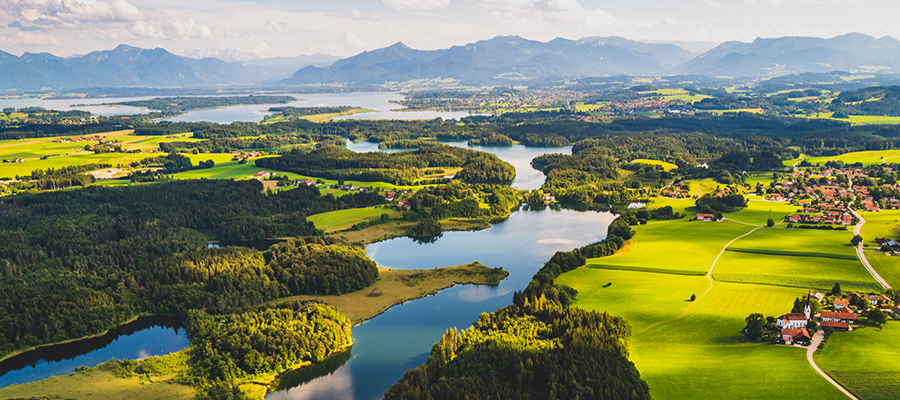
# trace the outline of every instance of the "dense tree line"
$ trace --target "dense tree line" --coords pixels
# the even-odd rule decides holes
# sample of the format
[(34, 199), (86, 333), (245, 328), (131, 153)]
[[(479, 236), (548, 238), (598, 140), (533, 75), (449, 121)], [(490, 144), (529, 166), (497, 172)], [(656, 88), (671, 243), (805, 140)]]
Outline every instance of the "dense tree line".
[(112, 105), (119, 105), (146, 108), (163, 112), (179, 113), (192, 110), (245, 105), (289, 103), (298, 100), (291, 96), (268, 96), (251, 95), (247, 96), (228, 96), (206, 97), (168, 97), (112, 103)]
[(402, 185), (411, 185), (424, 175), (422, 168), (447, 167), (462, 167), (462, 171), (457, 174), (457, 178), (470, 183), (510, 183), (515, 176), (515, 170), (512, 165), (501, 160), (493, 154), (443, 145), (422, 147), (416, 150), (391, 153), (380, 152), (358, 153), (334, 146), (325, 145), (311, 150), (294, 149), (280, 157), (260, 159), (255, 164), (261, 167), (332, 179), (379, 181)]
[(0, 127), (0, 140), (15, 140), (29, 138), (40, 138), (60, 136), (85, 136), (101, 133), (117, 131), (127, 129), (128, 125), (116, 123), (88, 123), (81, 125), (65, 124), (43, 123), (24, 123), (16, 125)]
[(322, 234), (305, 216), (313, 213), (383, 204), (383, 198), (376, 193), (357, 193), (340, 197), (320, 196), (317, 188), (304, 186), (270, 195), (263, 194), (259, 181), (171, 181), (120, 188), (91, 188), (75, 191), (57, 191), (2, 199), (0, 208), (0, 278), (4, 283), (0, 288), (0, 355), (22, 348), (100, 333), (142, 313), (181, 315), (189, 309), (203, 308), (211, 312), (234, 312), (284, 295), (304, 293), (330, 293), (355, 290), (374, 280), (373, 264), (357, 251), (337, 247), (334, 243), (313, 241), (293, 246), (302, 247), (320, 266), (305, 265), (292, 256), (269, 264), (257, 251), (242, 247), (206, 248), (210, 239), (228, 241)]
[(191, 345), (188, 351), (188, 369), (187, 380), (209, 398), (226, 398), (241, 397), (237, 386), (238, 380), (262, 374), (278, 374), (303, 362), (320, 362), (329, 356), (346, 348), (352, 344), (350, 319), (329, 306), (312, 303), (304, 304), (293, 302), (274, 308), (263, 308), (243, 313), (221, 316), (213, 316), (199, 310), (189, 312), (187, 320), (187, 330)]
[(473, 138), (468, 141), (468, 145), (473, 146), (473, 145), (496, 146), (512, 146), (514, 143), (512, 139), (507, 136), (500, 134), (496, 134), (481, 138)]

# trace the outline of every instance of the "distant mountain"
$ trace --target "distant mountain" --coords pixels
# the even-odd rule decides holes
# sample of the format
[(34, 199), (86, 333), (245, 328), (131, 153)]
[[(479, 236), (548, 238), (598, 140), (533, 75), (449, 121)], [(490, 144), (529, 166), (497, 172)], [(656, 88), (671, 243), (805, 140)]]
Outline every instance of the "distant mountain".
[(121, 45), (112, 50), (93, 52), (83, 56), (62, 58), (46, 53), (26, 53), (19, 57), (4, 53), (0, 54), (0, 89), (36, 89), (43, 88), (66, 89), (97, 87), (116, 87), (131, 86), (154, 87), (191, 87), (259, 82), (271, 78), (264, 74), (260, 76), (259, 67), (253, 67), (238, 63), (227, 63), (217, 59), (207, 58), (198, 60), (175, 55), (161, 48), (144, 49)]
[(677, 73), (737, 76), (760, 76), (812, 72), (817, 73), (835, 71), (855, 71), (859, 70), (900, 73), (900, 41), (888, 36), (877, 38), (855, 32), (828, 39), (805, 37), (785, 37), (769, 39), (758, 38), (751, 43), (735, 42), (726, 42), (672, 70)]
[(288, 84), (345, 83), (369, 84), (420, 79), (451, 78), (472, 82), (490, 81), (505, 78), (552, 78), (582, 76), (598, 76), (622, 74), (639, 75), (663, 75), (668, 69), (684, 63), (693, 57), (693, 53), (671, 44), (658, 44), (638, 42), (618, 37), (592, 37), (576, 40), (558, 38), (548, 42), (531, 41), (517, 36), (499, 36), (491, 39), (443, 50), (424, 51), (412, 49), (402, 43), (364, 53), (338, 61), (328, 67), (309, 67), (301, 69), (281, 83)]

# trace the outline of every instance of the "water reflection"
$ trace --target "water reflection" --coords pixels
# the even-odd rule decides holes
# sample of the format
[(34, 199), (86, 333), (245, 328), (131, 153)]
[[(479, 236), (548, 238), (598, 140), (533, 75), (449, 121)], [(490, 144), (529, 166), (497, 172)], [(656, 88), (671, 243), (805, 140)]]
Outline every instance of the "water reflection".
[(606, 213), (546, 209), (541, 211), (517, 211), (510, 218), (485, 230), (472, 232), (445, 232), (441, 239), (431, 244), (420, 244), (409, 238), (398, 238), (368, 245), (367, 254), (380, 265), (400, 269), (413, 269), (452, 266), (477, 261), (491, 267), (503, 266), (511, 275), (497, 286), (456, 286), (428, 297), (396, 306), (370, 321), (353, 328), (354, 345), (350, 359), (335, 369), (333, 373), (315, 378), (301, 386), (270, 393), (266, 399), (377, 399), (408, 370), (424, 363), (433, 345), (448, 328), (455, 327), (462, 329), (472, 324), (481, 312), (490, 312), (510, 304), (513, 291), (523, 289), (536, 271), (558, 250), (568, 250), (602, 239), (615, 215)]
[(37, 381), (53, 376), (64, 375), (75, 371), (77, 367), (84, 366), (93, 367), (114, 357), (120, 359), (138, 359), (172, 353), (186, 348), (189, 344), (182, 322), (177, 319), (161, 317), (142, 317), (136, 321), (111, 330), (102, 336), (59, 345), (44, 347), (15, 356), (0, 363), (0, 387)]

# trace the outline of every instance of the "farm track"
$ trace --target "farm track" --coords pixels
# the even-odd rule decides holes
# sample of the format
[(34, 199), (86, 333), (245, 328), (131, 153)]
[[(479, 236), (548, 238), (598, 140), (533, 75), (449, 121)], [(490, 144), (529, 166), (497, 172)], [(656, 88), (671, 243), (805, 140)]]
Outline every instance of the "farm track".
[[(632, 335), (635, 336), (656, 326), (683, 318), (697, 302), (698, 302), (712, 289), (714, 282), (711, 275), (715, 266), (728, 247), (736, 241), (745, 237), (764, 227), (762, 226), (756, 226), (754, 229), (740, 236), (733, 239), (724, 246), (712, 264), (706, 276), (709, 281), (709, 286), (701, 295), (696, 298), (680, 316), (667, 320), (658, 322), (648, 326)], [(747, 225), (751, 225), (745, 223), (731, 220), (731, 221)]]

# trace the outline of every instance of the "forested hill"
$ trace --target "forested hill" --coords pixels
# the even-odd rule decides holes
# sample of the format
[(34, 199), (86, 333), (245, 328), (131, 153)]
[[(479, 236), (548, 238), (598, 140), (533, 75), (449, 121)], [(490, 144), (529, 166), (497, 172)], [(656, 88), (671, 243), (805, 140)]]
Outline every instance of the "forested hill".
[(0, 356), (31, 346), (88, 336), (108, 330), (140, 314), (184, 315), (190, 309), (204, 309), (211, 313), (236, 313), (267, 301), (294, 294), (337, 294), (357, 290), (372, 284), (378, 275), (374, 263), (359, 250), (343, 247), (326, 238), (304, 238), (277, 245), (273, 254), (265, 258), (256, 250), (244, 247), (207, 248), (209, 240), (235, 240), (322, 234), (304, 216), (314, 213), (382, 204), (385, 199), (376, 193), (356, 193), (339, 197), (319, 195), (318, 188), (305, 186), (266, 196), (259, 181), (200, 180), (156, 183), (119, 188), (93, 187), (81, 190), (59, 191), (0, 199), (0, 304)]

